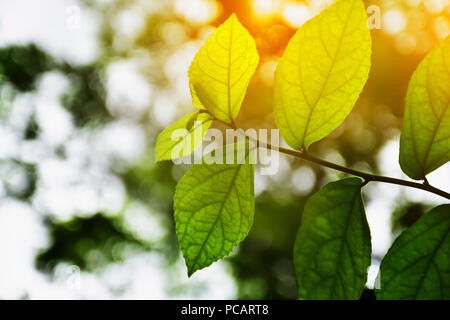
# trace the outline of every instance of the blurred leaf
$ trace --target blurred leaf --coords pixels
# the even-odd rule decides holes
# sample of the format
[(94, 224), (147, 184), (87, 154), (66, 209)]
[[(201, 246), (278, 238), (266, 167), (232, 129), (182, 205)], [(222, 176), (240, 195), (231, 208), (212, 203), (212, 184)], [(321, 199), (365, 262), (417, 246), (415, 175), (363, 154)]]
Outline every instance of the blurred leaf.
[(89, 124), (93, 125), (102, 124), (111, 120), (111, 116), (106, 106), (105, 100), (106, 92), (101, 75), (100, 67), (95, 64), (77, 67), (65, 64), (61, 67), (63, 72), (65, 72), (71, 81), (71, 88), (62, 96), (62, 102), (65, 108), (72, 114), (75, 125), (80, 128)]
[(246, 237), (253, 223), (254, 207), (254, 165), (248, 164), (217, 164), (207, 165), (203, 164), (194, 166), (182, 177), (177, 186), (174, 201), (176, 232), (190, 276), (196, 271), (206, 267), (229, 254), (235, 246)]
[(405, 203), (399, 203), (395, 209), (391, 216), (391, 229), (392, 233), (397, 235), (413, 225), (421, 216), (431, 209), (428, 205), (421, 203), (413, 203), (407, 202)]
[(450, 35), (430, 52), (420, 64), (411, 79), (408, 90), (404, 120), (400, 144), (400, 164), (404, 172), (410, 177), (417, 180), (424, 179), (427, 174), (438, 168), (450, 160), (450, 52)]
[(218, 28), (199, 51), (196, 56), (189, 70), (190, 86), (193, 99), (193, 105), (201, 109), (207, 110), (217, 119), (230, 123), (237, 117), (247, 89), (248, 84), (259, 62), (259, 58), (254, 40), (248, 32), (240, 23), (234, 13), (225, 23)]
[(450, 265), (449, 261), (450, 253), (450, 205), (442, 205), (432, 210), (419, 219), (415, 224), (400, 235), (389, 250), (382, 262), (380, 270), (381, 274), (381, 288), (377, 293), (377, 299), (399, 299), (403, 300), (410, 299), (450, 299)]
[(274, 114), (277, 125), (283, 137), (290, 146), (295, 149), (307, 148), (313, 143), (327, 136), (343, 122), (354, 106), (367, 80), (370, 68), (371, 50), (371, 42), (370, 33), (367, 26), (367, 17), (364, 4), (361, 0), (339, 0), (334, 4), (300, 28), (291, 40), (275, 71), (275, 97)]
[[(212, 122), (210, 115), (206, 113), (201, 113), (195, 112), (185, 116), (168, 127), (158, 136), (156, 147), (156, 161), (171, 160), (186, 156), (190, 154), (201, 145), (205, 134)], [(177, 135), (177, 131), (181, 133)], [(172, 135), (175, 133), (174, 138)]]
[(361, 193), (361, 180), (357, 178), (351, 178), (328, 184), (310, 198), (306, 204), (294, 248), (294, 260), (295, 270), (298, 286), (298, 294), (300, 299), (360, 299), (367, 279), (367, 269), (370, 265), (371, 259), (371, 247), (370, 232), (365, 215)]
[(38, 123), (37, 124), (36, 116), (34, 113), (29, 119), (27, 125), (25, 129), (24, 135), (24, 139), (27, 140), (33, 140), (37, 139), (37, 138), (41, 132), (41, 130)]

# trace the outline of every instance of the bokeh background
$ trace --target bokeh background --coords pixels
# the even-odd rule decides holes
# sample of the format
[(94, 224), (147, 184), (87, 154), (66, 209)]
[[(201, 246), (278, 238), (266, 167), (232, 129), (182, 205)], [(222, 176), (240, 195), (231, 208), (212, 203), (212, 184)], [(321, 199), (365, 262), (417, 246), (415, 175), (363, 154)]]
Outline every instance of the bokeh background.
[[(326, 183), (344, 176), (339, 173), (282, 155), (279, 175), (255, 177), (256, 209), (254, 226), (247, 239), (227, 258), (188, 278), (175, 236), (172, 210), (174, 187), (189, 166), (154, 162), (154, 146), (158, 132), (193, 109), (190, 101), (187, 70), (196, 52), (208, 36), (234, 11), (256, 40), (261, 62), (251, 83), (237, 123), (240, 127), (275, 128), (272, 114), (273, 72), (286, 44), (297, 28), (333, 1), (317, 0), (91, 0), (0, 0), (0, 298), (7, 299), (221, 299), (296, 299), (296, 284), (293, 276), (292, 249), (305, 200)], [(373, 0), (365, 4), (379, 6), (380, 29), (373, 30), (373, 62), (370, 78), (352, 114), (330, 137), (314, 145), (311, 152), (328, 160), (370, 172), (404, 178), (398, 164), (398, 143), (408, 81), (419, 62), (434, 45), (450, 33), (450, 4), (448, 0)], [(373, 258), (363, 299), (372, 299), (380, 261), (397, 235), (430, 208), (445, 201), (437, 196), (401, 187), (371, 183), (363, 191), (373, 239)], [(450, 169), (447, 165), (430, 175), (430, 183), (450, 191)]]

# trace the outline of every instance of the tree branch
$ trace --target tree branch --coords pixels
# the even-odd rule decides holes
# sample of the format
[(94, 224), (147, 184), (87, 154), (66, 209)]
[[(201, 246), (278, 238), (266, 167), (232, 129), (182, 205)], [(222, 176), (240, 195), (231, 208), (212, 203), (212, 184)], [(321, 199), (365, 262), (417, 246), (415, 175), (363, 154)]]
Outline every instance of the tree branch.
[[(304, 151), (297, 151), (280, 147), (279, 152), (289, 155), (329, 168), (363, 178), (365, 181), (370, 182), (372, 181), (405, 186), (422, 190), (435, 194), (450, 200), (450, 194), (444, 191), (432, 186), (428, 183), (421, 183), (415, 182), (394, 178), (370, 174), (335, 164), (315, 157)], [(270, 149), (276, 149), (269, 145), (266, 146)]]
[[(404, 186), (429, 192), (450, 200), (450, 194), (429, 184), (427, 179), (425, 177), (424, 183), (421, 183), (383, 176), (366, 173), (361, 171), (345, 167), (313, 156), (306, 151), (298, 151), (281, 147), (275, 147), (270, 144), (262, 142), (259, 140), (255, 140), (250, 137), (246, 136), (247, 139), (251, 140), (259, 146), (263, 146), (268, 149), (278, 151), (281, 153), (305, 160), (318, 165), (356, 176), (363, 178), (365, 181), (365, 185), (372, 181)], [(235, 130), (237, 130), (236, 126), (217, 119), (214, 119)]]

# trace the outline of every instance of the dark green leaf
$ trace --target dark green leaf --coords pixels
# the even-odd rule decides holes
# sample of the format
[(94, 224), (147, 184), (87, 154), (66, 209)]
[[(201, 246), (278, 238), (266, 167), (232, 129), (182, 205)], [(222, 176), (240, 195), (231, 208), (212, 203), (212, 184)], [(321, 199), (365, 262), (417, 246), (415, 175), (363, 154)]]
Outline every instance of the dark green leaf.
[(412, 226), (400, 235), (388, 252), (381, 265), (381, 288), (377, 292), (377, 299), (400, 299), (404, 300), (419, 299), (450, 299), (450, 205), (443, 205), (432, 210), (423, 216)]
[(357, 178), (351, 178), (328, 184), (309, 199), (305, 207), (300, 228), (298, 232), (294, 250), (294, 256), (295, 272), (298, 285), (299, 299), (359, 299), (363, 291), (367, 276), (367, 269), (370, 265), (371, 259), (371, 247), (370, 232), (365, 215), (361, 193), (361, 180)]

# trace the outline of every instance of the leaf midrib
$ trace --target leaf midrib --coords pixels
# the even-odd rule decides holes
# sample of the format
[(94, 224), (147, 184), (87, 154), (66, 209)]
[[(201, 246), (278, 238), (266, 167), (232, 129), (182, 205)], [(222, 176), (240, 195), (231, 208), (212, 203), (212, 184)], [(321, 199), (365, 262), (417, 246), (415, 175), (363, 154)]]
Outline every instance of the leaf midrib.
[[(434, 128), (430, 143), (425, 154), (423, 169), (422, 176), (425, 177), (426, 175), (427, 168), (427, 164), (431, 151), (433, 145), (437, 134), (448, 110), (450, 105), (450, 102), (445, 108), (440, 117), (438, 120), (438, 122)], [(431, 95), (430, 97), (430, 104), (431, 102)]]
[(239, 165), (233, 178), (222, 202), (221, 205), (220, 209), (215, 220), (206, 237), (201, 247), (193, 261), (191, 265), (193, 269), (197, 263), (199, 257), (210, 237), (217, 224), (220, 219), (223, 210), (228, 197), (230, 196), (230, 194), (234, 187), (234, 184), (236, 180), (242, 166), (243, 165)]
[[(335, 67), (337, 58), (341, 49), (344, 36), (345, 32), (347, 29), (349, 22), (349, 18), (353, 12), (355, 5), (354, 1), (353, 4), (347, 16), (342, 33), (341, 33), (335, 55), (332, 60), (332, 65), (328, 73), (324, 83), (318, 96), (316, 100), (313, 105), (310, 105), (311, 110), (309, 114), (308, 113), (308, 118), (306, 123), (302, 140), (303, 140), (301, 144), (306, 151), (306, 147), (305, 142), (308, 131), (312, 118), (312, 116), (330, 79), (332, 73)], [(302, 91), (306, 101), (308, 105), (309, 104), (304, 91), (303, 85), (301, 85)], [(301, 66), (299, 66), (299, 71), (301, 75)], [(302, 80), (300, 76), (300, 85)], [(320, 19), (319, 23), (320, 25), (321, 21)]]
[[(342, 239), (341, 243), (337, 262), (336, 266), (336, 276), (339, 271), (342, 258), (342, 253), (344, 246), (347, 246), (347, 232), (349, 227), (350, 221), (354, 211), (358, 198), (360, 188), (359, 187), (357, 191), (356, 191), (354, 196), (351, 201), (351, 208), (350, 212), (347, 217), (344, 231), (343, 231), (341, 239)], [(337, 280), (337, 276), (333, 277), (333, 285), (332, 283), (330, 298), (332, 299), (335, 294), (336, 284)]]
[[(439, 250), (447, 236), (450, 234), (450, 224), (447, 230), (440, 241), (439, 240), (438, 246), (434, 249), (432, 253), (427, 255), (421, 256), (400, 269), (401, 270), (396, 270), (394, 275), (389, 278), (384, 284), (384, 292), (392, 284), (395, 279), (403, 275), (405, 271), (414, 266), (421, 261), (428, 258), (430, 260), (427, 264), (426, 270), (428, 270), (434, 260), (434, 257)], [(436, 228), (441, 226), (441, 223), (448, 223), (449, 218), (444, 216), (444, 219), (437, 221), (434, 225), (427, 229), (415, 235), (411, 241), (407, 241), (398, 246), (394, 247), (397, 252), (401, 252), (402, 249), (411, 244), (411, 242), (418, 241), (419, 238), (435, 229)], [(425, 277), (422, 277), (418, 287), (421, 287)], [(419, 289), (415, 292), (415, 298), (417, 297)], [(391, 256), (390, 259), (394, 259), (394, 256)], [(390, 250), (394, 249), (393, 246)]]
[[(414, 295), (414, 299), (416, 299), (420, 292), (424, 282), (426, 274), (427, 274), (432, 263), (434, 262), (435, 256), (440, 249), (445, 240), (448, 236), (450, 233), (450, 228), (447, 228), (447, 231), (439, 242), (437, 246), (430, 255), (430, 257), (424, 272), (424, 276), (421, 278), (416, 291)], [(441, 288), (442, 287), (442, 283), (440, 283)]]

